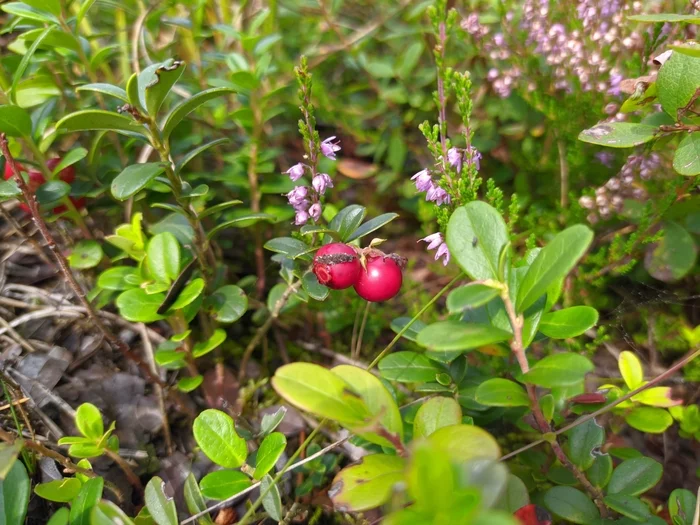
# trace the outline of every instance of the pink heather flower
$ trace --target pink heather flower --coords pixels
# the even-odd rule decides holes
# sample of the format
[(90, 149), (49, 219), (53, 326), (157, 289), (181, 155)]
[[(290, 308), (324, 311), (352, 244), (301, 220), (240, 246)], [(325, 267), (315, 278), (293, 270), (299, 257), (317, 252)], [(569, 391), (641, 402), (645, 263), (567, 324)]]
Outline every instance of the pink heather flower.
[(445, 203), (450, 203), (450, 197), (445, 190), (438, 186), (433, 184), (431, 188), (427, 191), (426, 200), (435, 202), (439, 206)]
[(462, 155), (461, 151), (456, 148), (450, 148), (447, 153), (448, 163), (454, 168), (455, 168), (458, 173), (460, 173), (462, 168)]
[(474, 164), (476, 171), (480, 171), (480, 160), (482, 159), (482, 155), (476, 148), (472, 147), (470, 147), (469, 153), (471, 157), (471, 162)]
[(434, 249), (440, 246), (443, 242), (443, 238), (441, 233), (437, 232), (417, 241), (420, 242), (427, 242), (428, 244), (427, 249), (430, 250)]
[(295, 220), (295, 225), (300, 226), (305, 224), (309, 219), (309, 215), (306, 211), (300, 210), (299, 209), (296, 213)]
[(286, 195), (290, 204), (295, 207), (305, 201), (308, 193), (308, 188), (304, 186), (297, 186), (291, 191)]
[(317, 202), (310, 207), (308, 211), (309, 215), (315, 220), (313, 221), (318, 221), (321, 216), (322, 210), (321, 203)]
[(292, 181), (296, 181), (301, 178), (304, 174), (305, 169), (305, 165), (301, 163), (298, 163), (287, 170), (285, 173), (289, 175), (289, 176)]
[(450, 257), (450, 253), (447, 244), (443, 242), (438, 248), (435, 256), (435, 260), (437, 260), (441, 257), (443, 257), (443, 264), (445, 267), (449, 263)]
[(339, 145), (339, 141), (334, 143), (333, 140), (336, 139), (336, 136), (331, 136), (323, 141), (320, 146), (322, 154), (328, 158), (336, 161), (336, 152), (341, 150), (341, 147)]
[(425, 192), (431, 189), (433, 184), (430, 174), (427, 169), (423, 169), (414, 175), (411, 179), (415, 181), (416, 189), (421, 192)]
[(324, 173), (320, 173), (312, 179), (312, 185), (315, 191), (321, 195), (325, 193), (326, 188), (331, 187), (332, 189), (333, 185), (332, 180), (329, 175)]

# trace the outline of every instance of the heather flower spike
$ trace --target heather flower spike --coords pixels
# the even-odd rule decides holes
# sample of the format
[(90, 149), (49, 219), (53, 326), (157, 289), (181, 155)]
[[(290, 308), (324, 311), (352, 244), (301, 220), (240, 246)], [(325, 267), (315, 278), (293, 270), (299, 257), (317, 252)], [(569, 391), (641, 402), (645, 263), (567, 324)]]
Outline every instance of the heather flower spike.
[(305, 169), (305, 165), (302, 163), (298, 163), (287, 170), (285, 173), (289, 175), (289, 176), (292, 181), (296, 181), (300, 179), (304, 175)]
[(443, 243), (442, 233), (438, 232), (419, 240), (419, 242), (427, 242), (428, 244), (427, 249), (430, 250), (435, 249)]
[(336, 160), (336, 152), (341, 150), (341, 147), (339, 145), (339, 141), (333, 142), (336, 138), (336, 136), (331, 136), (323, 141), (320, 145), (320, 148), (323, 155), (333, 160)]
[(419, 242), (427, 242), (428, 244), (427, 249), (430, 250), (437, 249), (435, 259), (436, 260), (443, 258), (443, 265), (445, 266), (449, 263), (450, 257), (449, 249), (447, 245), (444, 241), (443, 237), (441, 233), (437, 232), (419, 240)]
[(459, 173), (461, 173), (462, 165), (462, 152), (456, 148), (453, 147), (448, 150), (447, 155), (448, 161), (453, 168)]
[(310, 216), (314, 221), (318, 221), (321, 217), (322, 209), (320, 202), (316, 202), (309, 208), (308, 213)]
[(309, 213), (303, 210), (299, 210), (296, 212), (295, 221), (295, 225), (300, 226), (305, 224), (309, 219), (310, 218)]
[(320, 173), (314, 177), (312, 181), (312, 185), (314, 189), (318, 194), (323, 195), (326, 189), (333, 186), (332, 180), (329, 175), (324, 173)]
[(433, 187), (433, 182), (430, 174), (427, 169), (423, 169), (414, 175), (411, 180), (415, 181), (416, 189), (421, 192), (426, 192)]

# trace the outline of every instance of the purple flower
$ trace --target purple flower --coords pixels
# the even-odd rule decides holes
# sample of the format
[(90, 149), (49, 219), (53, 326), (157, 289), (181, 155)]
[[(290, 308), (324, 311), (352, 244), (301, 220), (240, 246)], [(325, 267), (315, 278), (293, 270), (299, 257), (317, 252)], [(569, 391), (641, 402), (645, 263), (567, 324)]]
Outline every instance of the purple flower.
[(447, 153), (448, 163), (460, 174), (462, 167), (462, 153), (459, 149), (455, 148), (450, 148)]
[(287, 170), (285, 173), (289, 175), (289, 176), (292, 181), (296, 181), (301, 178), (304, 174), (305, 169), (305, 165), (301, 163), (298, 163)]
[(307, 222), (309, 218), (309, 214), (305, 211), (301, 210), (297, 210), (295, 218), (295, 225), (299, 226), (303, 225)]
[(482, 159), (482, 155), (476, 148), (472, 147), (471, 146), (468, 153), (469, 155), (472, 163), (474, 164), (476, 171), (480, 171), (480, 160)]
[(450, 257), (450, 253), (447, 244), (443, 242), (438, 248), (435, 256), (435, 260), (437, 260), (441, 257), (443, 257), (443, 264), (445, 267), (449, 263)]
[(425, 192), (431, 189), (433, 184), (430, 174), (427, 169), (423, 169), (414, 175), (411, 179), (415, 181), (416, 189), (421, 192)]
[(297, 186), (286, 195), (290, 204), (295, 207), (305, 201), (308, 193), (308, 188), (305, 186)]
[(328, 158), (336, 161), (336, 152), (341, 150), (341, 147), (339, 145), (339, 141), (334, 143), (333, 140), (336, 139), (336, 136), (331, 136), (323, 141), (320, 146), (322, 154)]
[(431, 188), (427, 191), (426, 200), (435, 202), (439, 206), (445, 203), (450, 203), (450, 197), (445, 190), (438, 186), (433, 184)]
[(595, 158), (602, 164), (609, 168), (612, 167), (612, 164), (615, 159), (615, 155), (608, 151), (602, 151), (595, 154)]
[(442, 233), (438, 232), (419, 240), (418, 242), (427, 242), (428, 244), (427, 249), (430, 250), (435, 249), (443, 243)]
[(325, 193), (326, 188), (331, 187), (332, 189), (333, 185), (332, 180), (329, 175), (324, 173), (320, 173), (312, 179), (312, 185), (315, 191), (321, 195)]
[(313, 219), (314, 221), (318, 221), (320, 217), (322, 212), (322, 208), (320, 203), (316, 202), (309, 208), (308, 213)]

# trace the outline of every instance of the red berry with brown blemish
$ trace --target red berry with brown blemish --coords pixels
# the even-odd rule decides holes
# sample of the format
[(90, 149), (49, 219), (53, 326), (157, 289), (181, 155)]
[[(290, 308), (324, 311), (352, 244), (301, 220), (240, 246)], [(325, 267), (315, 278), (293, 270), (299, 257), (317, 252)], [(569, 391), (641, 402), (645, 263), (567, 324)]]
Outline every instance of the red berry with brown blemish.
[(358, 279), (354, 286), (355, 290), (359, 296), (368, 301), (373, 302), (381, 302), (392, 298), (398, 294), (402, 284), (402, 269), (406, 260), (399, 256), (393, 255), (371, 255), (367, 257), (365, 267), (361, 271)]
[(322, 246), (316, 253), (313, 264), (313, 271), (320, 283), (332, 289), (345, 289), (355, 284), (359, 276), (361, 269), (359, 258), (357, 252), (351, 247), (342, 243), (333, 243)]

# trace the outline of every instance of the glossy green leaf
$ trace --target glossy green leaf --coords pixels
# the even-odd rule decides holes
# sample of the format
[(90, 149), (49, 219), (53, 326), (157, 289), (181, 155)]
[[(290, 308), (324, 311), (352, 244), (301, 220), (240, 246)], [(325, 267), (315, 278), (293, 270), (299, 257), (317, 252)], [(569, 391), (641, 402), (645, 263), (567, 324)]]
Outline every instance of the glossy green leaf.
[(347, 243), (361, 238), (377, 230), (400, 216), (395, 213), (385, 213), (366, 222), (360, 226), (353, 232), (349, 236), (346, 240)]
[(447, 308), (452, 313), (462, 312), (463, 310), (476, 308), (489, 302), (498, 296), (500, 292), (496, 289), (479, 283), (465, 285), (451, 291), (447, 298)]
[(14, 71), (10, 93), (12, 100), (16, 102), (16, 95), (17, 87), (29, 64), (37, 49), (48, 34), (52, 31), (52, 27), (48, 27), (39, 34), (25, 53), (21, 61)]
[(168, 311), (173, 311), (181, 310), (195, 301), (202, 293), (204, 291), (205, 283), (202, 278), (195, 278), (186, 285), (185, 286), (176, 299), (169, 308)]
[(10, 14), (16, 15), (16, 16), (39, 22), (53, 24), (58, 24), (58, 19), (54, 15), (47, 11), (43, 10), (39, 10), (24, 3), (20, 2), (10, 2), (1, 5), (0, 9)]
[(62, 118), (56, 125), (56, 129), (58, 133), (66, 133), (95, 130), (101, 130), (112, 131), (129, 134), (138, 133), (143, 133), (143, 126), (135, 121), (131, 118), (118, 113), (102, 110), (82, 110), (70, 114)]
[(608, 485), (608, 494), (619, 494), (637, 496), (642, 494), (656, 485), (659, 481), (663, 473), (663, 467), (659, 463), (652, 459), (647, 457), (641, 457), (623, 461), (614, 471), (611, 479)]
[(207, 237), (208, 239), (212, 239), (219, 233), (224, 230), (232, 227), (238, 224), (240, 228), (240, 223), (253, 224), (261, 220), (265, 220), (271, 222), (275, 222), (277, 218), (273, 215), (266, 213), (259, 212), (257, 213), (251, 213), (241, 216), (235, 218), (220, 224), (219, 224), (208, 232)]
[(201, 385), (203, 381), (203, 375), (197, 375), (190, 377), (185, 377), (178, 380), (177, 386), (178, 390), (188, 393), (193, 391)]
[(221, 287), (205, 300), (205, 307), (214, 319), (221, 323), (231, 323), (237, 321), (246, 311), (248, 307), (248, 299), (245, 293), (240, 287), (233, 285), (226, 285)]
[(366, 213), (366, 209), (364, 206), (353, 204), (344, 208), (337, 213), (330, 222), (329, 227), (331, 229), (338, 232), (340, 239), (344, 242), (348, 242), (349, 238), (354, 234), (362, 222)]
[(534, 364), (528, 373), (523, 376), (526, 381), (543, 387), (550, 388), (569, 386), (573, 385), (583, 380), (586, 374), (594, 370), (594, 366), (588, 358), (580, 354), (568, 353), (560, 353), (558, 354), (552, 354)]
[(144, 188), (159, 175), (165, 172), (165, 166), (161, 163), (146, 163), (142, 164), (134, 164), (127, 167), (112, 181), (111, 188), (112, 195), (117, 199), (123, 201), (136, 194)]
[(287, 444), (286, 436), (278, 432), (273, 432), (265, 437), (258, 450), (256, 456), (256, 465), (253, 479), (260, 480), (268, 473), (272, 470), (285, 449)]
[(161, 127), (162, 131), (163, 139), (167, 140), (172, 132), (183, 119), (192, 112), (208, 101), (223, 95), (234, 94), (235, 90), (228, 88), (215, 88), (200, 92), (187, 99), (185, 99), (178, 103), (164, 119)]
[(500, 448), (497, 442), (487, 431), (472, 425), (461, 424), (441, 428), (432, 433), (428, 438), (431, 443), (439, 449), (444, 450), (449, 456), (452, 462), (459, 463), (468, 461), (476, 458), (496, 460), (500, 458), (501, 454)]
[(101, 273), (97, 281), (97, 286), (107, 290), (125, 290), (136, 287), (133, 283), (132, 285), (133, 279), (138, 279), (139, 272), (135, 267), (119, 266), (118, 267), (110, 268)]
[(472, 350), (479, 347), (509, 340), (513, 336), (510, 333), (490, 325), (466, 323), (457, 321), (441, 321), (427, 326), (418, 334), (417, 343), (430, 351), (463, 351)]
[(0, 133), (4, 133), (10, 137), (29, 137), (32, 132), (32, 122), (28, 112), (17, 106), (2, 105), (0, 108)]
[(633, 496), (625, 495), (613, 494), (605, 497), (604, 501), (607, 506), (613, 510), (638, 522), (642, 522), (651, 516), (651, 512), (648, 506), (639, 499)]
[(215, 330), (208, 340), (201, 342), (195, 344), (192, 350), (193, 357), (198, 358), (212, 351), (223, 343), (226, 339), (226, 331), (220, 328)]
[(681, 53), (674, 52), (664, 63), (659, 70), (656, 81), (658, 92), (658, 99), (664, 111), (674, 119), (678, 119), (678, 109), (685, 107), (694, 95), (698, 85), (700, 85), (700, 59)]
[[(44, 483), (40, 483), (34, 487), (34, 492), (39, 496), (50, 501), (58, 502), (62, 503), (72, 501), (79, 493), (82, 485), (80, 481), (75, 478), (64, 478)], [(5, 483), (9, 482), (6, 479)]]
[(427, 326), (424, 322), (417, 320), (414, 321), (411, 317), (400, 317), (393, 320), (392, 321), (390, 326), (391, 330), (398, 334), (412, 321), (407, 330), (403, 333), (402, 337), (410, 341), (416, 341), (419, 333)]
[(649, 142), (655, 138), (658, 131), (658, 127), (653, 125), (625, 122), (606, 122), (585, 130), (580, 133), (578, 137), (581, 141), (593, 144), (614, 148), (628, 148), (640, 145)]
[(508, 231), (501, 215), (495, 208), (482, 201), (473, 201), (464, 206), (459, 208), (452, 214), (447, 227), (446, 240), (451, 256), (466, 273), (474, 280), (484, 280), (489, 279), (500, 280), (500, 258), (509, 243)]
[(524, 387), (512, 381), (499, 378), (494, 378), (481, 383), (476, 390), (475, 397), (477, 402), (483, 405), (488, 406), (514, 407), (519, 406), (530, 406), (530, 401)]
[(577, 467), (584, 471), (590, 468), (593, 464), (605, 439), (605, 430), (592, 419), (575, 427), (568, 432), (569, 458)]
[(247, 446), (245, 440), (238, 435), (235, 429), (233, 418), (218, 410), (208, 409), (199, 414), (193, 423), (193, 431), (195, 439), (206, 456), (216, 464), (226, 468), (236, 468), (241, 466), (247, 458)]
[(200, 485), (201, 492), (203, 496), (209, 499), (220, 500), (226, 499), (246, 489), (252, 484), (250, 478), (238, 470), (218, 470), (208, 474), (201, 480)]
[(98, 265), (102, 259), (104, 254), (101, 246), (97, 241), (91, 240), (82, 240), (75, 244), (68, 258), (71, 267), (77, 269), (87, 269), (92, 268)]
[(588, 227), (581, 225), (575, 225), (557, 234), (551, 242), (540, 251), (530, 266), (521, 283), (517, 293), (516, 308), (518, 312), (524, 312), (539, 299), (542, 295), (546, 294), (549, 286), (556, 281), (564, 277), (569, 273), (576, 263), (585, 253), (593, 238), (593, 232)]
[(265, 436), (274, 431), (277, 427), (284, 419), (288, 409), (284, 406), (280, 406), (274, 413), (267, 413), (263, 415), (260, 425), (260, 436)]
[[(69, 525), (70, 510), (66, 507), (62, 507), (54, 513), (46, 524), (47, 525)], [(1, 518), (0, 523), (2, 523)]]
[(610, 480), (613, 470), (613, 464), (612, 457), (608, 454), (597, 454), (592, 465), (586, 470), (586, 475), (593, 486), (602, 489), (606, 487)]
[(269, 240), (264, 246), (266, 249), (273, 252), (280, 253), (292, 258), (309, 250), (310, 246), (300, 240), (289, 237), (280, 237)]
[(356, 512), (376, 508), (389, 500), (394, 485), (403, 481), (404, 476), (405, 460), (401, 457), (382, 454), (364, 456), (359, 463), (341, 470), (334, 479), (328, 494), (333, 502), (335, 509), (341, 512)]
[(22, 3), (30, 6), (38, 10), (47, 12), (58, 17), (61, 13), (61, 5), (59, 0), (23, 0)]
[(655, 434), (659, 434), (665, 432), (673, 423), (673, 418), (664, 408), (644, 407), (635, 407), (628, 412), (625, 416), (625, 421), (632, 427), (643, 432)]
[(180, 271), (180, 264), (181, 256), (179, 243), (173, 234), (168, 232), (164, 232), (156, 235), (149, 241), (147, 249), (147, 257), (146, 261), (151, 274), (158, 281), (169, 283), (171, 281), (177, 279)]
[(686, 176), (694, 176), (700, 174), (700, 137), (696, 132), (685, 136), (680, 143), (674, 155), (673, 166), (677, 173)]
[[(224, 137), (225, 138), (220, 138), (201, 145), (184, 155), (176, 164), (175, 169), (176, 173), (180, 173), (183, 168), (192, 160), (197, 156), (207, 150), (215, 146), (229, 142), (229, 139)], [(200, 218), (204, 215), (200, 214)]]
[(17, 458), (23, 447), (22, 441), (18, 439), (13, 444), (0, 443), (0, 482), (7, 476), (17, 459)]
[(16, 182), (13, 180), (9, 180), (0, 182), (0, 199), (5, 200), (16, 197), (22, 194), (22, 193)]
[(693, 238), (684, 227), (673, 221), (664, 221), (662, 225), (663, 233), (661, 240), (647, 251), (644, 263), (646, 269), (654, 278), (666, 282), (674, 282), (682, 278), (695, 268), (697, 253), (697, 247)]
[(166, 496), (164, 492), (165, 484), (160, 477), (154, 476), (148, 483), (145, 489), (145, 504), (152, 518), (157, 525), (178, 525), (177, 511), (174, 500)]
[(31, 484), (24, 464), (20, 461), (15, 461), (7, 473), (4, 480), (0, 480), (0, 521), (6, 525), (17, 524), (24, 524), (31, 492)]
[(312, 298), (319, 301), (325, 300), (328, 296), (330, 292), (329, 288), (319, 283), (318, 279), (313, 272), (306, 272), (302, 278), (302, 289)]
[(544, 496), (544, 502), (547, 508), (553, 513), (559, 517), (572, 523), (584, 525), (588, 525), (600, 517), (598, 510), (590, 498), (580, 491), (572, 487), (556, 486), (549, 489)]
[(69, 184), (60, 180), (51, 180), (38, 187), (35, 193), (36, 198), (40, 205), (45, 206), (54, 204), (70, 194), (71, 188)]
[(672, 518), (674, 525), (694, 525), (693, 520), (697, 503), (696, 495), (685, 489), (676, 489), (671, 492), (668, 501), (668, 506), (670, 517)]
[(70, 516), (70, 521), (71, 525), (91, 525), (91, 513), (93, 508), (100, 500), (102, 496), (104, 481), (102, 477), (94, 477), (84, 482), (77, 496), (71, 505)]
[(93, 439), (100, 439), (104, 433), (104, 427), (101, 413), (97, 407), (90, 403), (82, 403), (76, 411), (75, 422), (78, 429), (83, 436)]
[(274, 520), (278, 522), (283, 519), (284, 515), (282, 507), (281, 496), (278, 488), (271, 477), (268, 475), (262, 479), (260, 488), (261, 494), (265, 494), (262, 499), (263, 507), (270, 517)]
[[(444, 451), (425, 440), (419, 440), (412, 450), (407, 470), (404, 476), (408, 494), (418, 508), (430, 509), (438, 512), (451, 507), (455, 504), (455, 493), (456, 477), (449, 457)], [(466, 486), (469, 473), (464, 470), (462, 478)]]
[[(207, 507), (206, 502), (201, 492), (194, 475), (190, 472), (185, 480), (183, 489), (184, 497), (188, 510), (192, 516), (193, 515), (204, 511)], [(206, 514), (199, 518), (197, 522), (201, 525), (215, 525), (209, 514)]]
[(556, 339), (563, 339), (575, 337), (582, 334), (589, 329), (596, 325), (598, 321), (598, 313), (596, 309), (586, 306), (575, 306), (544, 314), (541, 319), (538, 330), (548, 337)]
[(139, 94), (141, 105), (146, 108), (148, 114), (155, 117), (167, 95), (184, 71), (185, 67), (184, 62), (170, 59), (162, 63), (150, 65), (139, 74), (138, 83)]
[(507, 480), (506, 489), (499, 504), (500, 507), (509, 512), (513, 513), (519, 509), (529, 504), (530, 500), (528, 489), (522, 480), (514, 474), (509, 474)]
[(110, 501), (105, 500), (100, 502), (92, 508), (90, 525), (113, 525), (117, 524), (124, 525), (134, 525), (134, 521), (130, 518), (115, 504)]
[(444, 427), (460, 424), (462, 420), (462, 411), (460, 406), (453, 398), (443, 397), (434, 397), (423, 403), (416, 414), (414, 419), (413, 434), (414, 439), (429, 436), (437, 430)]
[(423, 354), (415, 352), (406, 351), (404, 352), (397, 352), (386, 356), (379, 362), (378, 367), (382, 377), (388, 380), (410, 383), (411, 382), (425, 382), (434, 381), (437, 374), (443, 371), (439, 366), (429, 359)]
[(624, 351), (619, 354), (618, 366), (622, 376), (628, 388), (632, 391), (642, 385), (644, 378), (642, 366), (640, 361), (635, 354), (629, 351)]
[(119, 295), (116, 302), (120, 315), (129, 321), (136, 322), (150, 323), (165, 318), (157, 312), (165, 297), (163, 293), (152, 294), (148, 294), (141, 288), (134, 288), (126, 291)]
[(298, 362), (283, 366), (277, 369), (271, 381), (272, 385), (280, 396), (298, 408), (318, 415), (336, 420), (343, 424), (356, 425), (363, 423), (370, 416), (370, 412), (361, 399), (352, 390), (349, 385), (341, 377), (318, 365), (307, 363)]
[(105, 83), (92, 83), (76, 87), (77, 92), (86, 91), (95, 92), (111, 96), (117, 98), (125, 103), (129, 102), (126, 91), (120, 87)]

